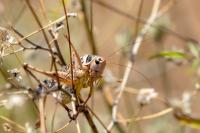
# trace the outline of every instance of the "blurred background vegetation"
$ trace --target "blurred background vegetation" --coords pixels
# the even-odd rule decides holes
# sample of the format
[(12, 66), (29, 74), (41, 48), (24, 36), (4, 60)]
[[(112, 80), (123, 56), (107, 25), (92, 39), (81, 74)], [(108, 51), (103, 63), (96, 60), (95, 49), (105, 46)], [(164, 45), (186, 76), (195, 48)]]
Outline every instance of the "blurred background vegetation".
[[(125, 123), (115, 126), (112, 132), (161, 133), (195, 133), (199, 132), (200, 116), (199, 98), (200, 94), (191, 95), (192, 92), (199, 89), (200, 64), (199, 45), (200, 32), (199, 28), (200, 14), (198, 13), (200, 0), (161, 0), (160, 9), (166, 9), (155, 21), (153, 25), (145, 36), (138, 53), (135, 58), (134, 67), (128, 79), (126, 87), (130, 90), (140, 90), (146, 88), (152, 88), (163, 98), (167, 99), (172, 107), (183, 106), (185, 96), (189, 111), (186, 117), (176, 117), (175, 112), (166, 113), (165, 115), (151, 119)], [(130, 54), (133, 40), (136, 38), (139, 32), (146, 23), (142, 20), (147, 20), (151, 12), (154, 0), (108, 0), (92, 0), (92, 16), (90, 10), (90, 0), (84, 0), (86, 11), (81, 10), (83, 6), (81, 2), (77, 0), (65, 0), (67, 11), (77, 13), (77, 17), (73, 18), (69, 18), (69, 24), (71, 39), (79, 55), (90, 54), (95, 53), (91, 49), (90, 45), (91, 41), (85, 23), (84, 13), (86, 12), (90, 26), (92, 17), (94, 44), (96, 48), (96, 54), (104, 57), (107, 61), (106, 69), (103, 76), (104, 84), (96, 87), (92, 98), (89, 102), (97, 116), (100, 117), (104, 124), (108, 125), (111, 120), (112, 101), (118, 93), (117, 89), (120, 85), (126, 68), (126, 63), (130, 58)], [(0, 132), (5, 132), (6, 123), (10, 123), (7, 119), (14, 121), (26, 128), (27, 132), (39, 132), (39, 129), (35, 130), (35, 125), (38, 120), (38, 113), (34, 103), (26, 94), (15, 94), (20, 91), (16, 89), (8, 89), (9, 85), (7, 80), (10, 76), (8, 70), (18, 68), (23, 79), (19, 81), (22, 86), (31, 87), (21, 64), (25, 62), (43, 70), (49, 70), (51, 65), (51, 60), (50, 56), (47, 52), (39, 50), (25, 50), (2, 58), (1, 64), (0, 85), (0, 97), (2, 104), (0, 111)], [(25, 36), (39, 28), (32, 14), (26, 4), (25, 0), (0, 0), (0, 26), (7, 28), (11, 25)], [(131, 118), (149, 115), (156, 113), (168, 108), (168, 105), (159, 100), (155, 99), (145, 106), (141, 106), (137, 94), (133, 94), (128, 92), (124, 92), (119, 105), (119, 111), (124, 118)], [(30, 0), (30, 2), (43, 25), (46, 25), (64, 15), (62, 3), (58, 0)], [(52, 96), (48, 96), (45, 108), (47, 130), (51, 133), (52, 123), (52, 115), (57, 107), (54, 123), (54, 131), (67, 123), (69, 119), (65, 109), (58, 105)], [(67, 63), (69, 63), (69, 51), (67, 41), (63, 36), (66, 32), (66, 27), (60, 31), (58, 41), (62, 54)], [(47, 47), (45, 41), (41, 32), (29, 37), (30, 40), (42, 46)], [(78, 118), (81, 128), (81, 132), (92, 132), (83, 115), (81, 115)], [(71, 123), (65, 129), (59, 132), (76, 132), (75, 124)], [(95, 122), (101, 133), (104, 129), (96, 119)], [(46, 76), (39, 74), (35, 74), (42, 80), (47, 78)], [(4, 54), (12, 52), (14, 49), (6, 49)], [(14, 46), (15, 51), (21, 47)], [(23, 98), (23, 102), (16, 102)], [(24, 40), (23, 44), (29, 46)], [(14, 129), (9, 132), (17, 132)], [(42, 8), (41, 1), (44, 4)], [(3, 103), (6, 99), (6, 105)], [(111, 103), (108, 102), (111, 98)], [(21, 37), (15, 36), (19, 39)]]

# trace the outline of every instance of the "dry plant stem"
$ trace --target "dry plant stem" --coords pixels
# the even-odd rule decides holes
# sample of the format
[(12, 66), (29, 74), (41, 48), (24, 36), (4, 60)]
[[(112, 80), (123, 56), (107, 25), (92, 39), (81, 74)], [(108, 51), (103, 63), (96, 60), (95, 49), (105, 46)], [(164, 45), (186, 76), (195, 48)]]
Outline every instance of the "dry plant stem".
[[(72, 106), (73, 116), (77, 116), (78, 114), (76, 110), (76, 102), (77, 100), (75, 96), (73, 94), (72, 96), (72, 103), (71, 101)], [(78, 121), (76, 118), (75, 122), (77, 130), (78, 133), (82, 132), (80, 130), (80, 126)]]
[(129, 68), (133, 67), (134, 60), (133, 60), (137, 54), (144, 36), (148, 31), (150, 27), (150, 26), (154, 21), (156, 19), (160, 4), (161, 1), (159, 0), (155, 0), (154, 3), (152, 10), (152, 11), (148, 20), (147, 21), (147, 22), (141, 30), (140, 34), (138, 35), (134, 44), (133, 43), (132, 54), (131, 52), (132, 56), (132, 60), (131, 58), (132, 61), (129, 61), (127, 64), (128, 67), (127, 68), (125, 71), (125, 72), (122, 83), (121, 84), (119, 89), (119, 93), (116, 98), (113, 105), (112, 112), (112, 120), (108, 126), (107, 130), (108, 128), (109, 132), (113, 127), (116, 122), (117, 118), (118, 106), (123, 93), (125, 87), (130, 73), (131, 71), (131, 69)]
[(93, 0), (90, 0), (90, 30), (93, 34)]
[[(55, 67), (56, 71), (57, 74), (56, 62), (55, 64), (55, 58), (50, 44), (49, 41), (48, 37), (44, 29), (43, 28), (42, 33), (49, 49), (52, 59), (51, 62), (52, 60), (52, 65)], [(33, 8), (30, 3), (30, 0), (26, 0), (26, 3), (29, 8), (37, 23), (42, 30), (42, 28), (43, 26), (40, 20), (39, 19), (39, 18)], [(58, 83), (59, 85), (59, 81), (57, 78)]]
[(100, 118), (96, 115), (92, 109), (92, 107), (91, 109), (88, 105), (87, 107), (88, 109), (91, 113), (99, 122), (108, 133), (110, 131), (108, 131), (106, 126)]
[(75, 122), (77, 130), (77, 133), (81, 133), (80, 125), (77, 119)]
[[(46, 133), (46, 129), (45, 114), (44, 113), (45, 109), (44, 108), (45, 96), (44, 95), (40, 97), (39, 98), (39, 103), (38, 107), (39, 105), (38, 109), (39, 107), (40, 119), (40, 129), (41, 133)], [(42, 81), (41, 83), (39, 79), (37, 79), (37, 78), (32, 72), (27, 69), (27, 66), (24, 66), (25, 71), (26, 71), (40, 84), (47, 90), (49, 89), (44, 85), (42, 83)]]
[[(80, 57), (73, 44), (71, 40), (71, 45), (70, 43), (72, 50), (73, 48), (73, 52), (74, 52), (77, 59), (78, 63), (80, 67), (81, 70), (82, 68), (82, 64), (80, 58)], [(65, 35), (65, 37), (69, 42), (69, 37)]]
[[(112, 97), (111, 92), (110, 93), (109, 88), (105, 87), (103, 89), (103, 93), (104, 99), (108, 109), (109, 109), (110, 114), (112, 114), (112, 104), (114, 100)], [(125, 132), (121, 125), (117, 123), (116, 122), (116, 127), (119, 132), (120, 133), (124, 133)], [(117, 114), (119, 118), (123, 117), (120, 113), (120, 112)]]
[[(57, 70), (57, 68), (54, 55), (50, 44), (49, 41), (48, 37), (44, 29), (42, 29), (42, 27), (43, 28), (42, 24), (39, 19), (39, 18), (31, 5), (29, 0), (26, 0), (26, 3), (35, 19), (37, 23), (42, 31), (43, 35), (49, 49), (50, 55), (51, 53), (52, 61), (51, 59), (52, 63), (53, 67), (54, 66), (56, 74), (57, 75), (58, 75)], [(58, 85), (58, 89), (60, 89), (60, 84), (59, 77), (57, 76), (57, 80), (56, 78)]]
[[(142, 129), (141, 126), (142, 126), (139, 122), (135, 121), (128, 123), (128, 132), (131, 132), (133, 127), (137, 128), (136, 129), (136, 132), (138, 133), (142, 133)], [(133, 118), (137, 118), (140, 114), (142, 112), (143, 106), (140, 106), (139, 109), (137, 109), (131, 117)]]
[[(73, 75), (74, 77), (73, 72), (72, 53), (72, 47), (70, 35), (69, 24), (68, 20), (67, 13), (64, 0), (62, 0), (63, 9), (64, 9), (66, 23), (67, 25), (68, 41), (69, 46), (70, 60), (70, 68), (71, 74), (72, 84), (72, 88), (75, 93), (75, 97), (74, 95), (72, 95), (72, 99), (73, 99), (71, 103), (72, 104), (72, 108), (73, 114), (74, 116), (78, 115), (76, 110), (76, 106), (77, 102), (79, 104), (78, 96), (77, 96), (74, 84), (74, 80), (72, 79), (74, 79)], [(80, 133), (80, 126), (78, 120), (75, 120), (77, 131), (79, 133)]]
[[(163, 88), (163, 89), (165, 96), (169, 96), (169, 95), (171, 91), (170, 83), (170, 79), (168, 78), (168, 74), (167, 69), (166, 62), (162, 60), (158, 60), (157, 63), (157, 64), (160, 69), (161, 72), (162, 70), (162, 75), (160, 75), (160, 78), (162, 82)], [(165, 7), (162, 7), (157, 16), (157, 17), (161, 17), (164, 13), (168, 11), (170, 7), (171, 8), (174, 4), (175, 0), (169, 0), (169, 2), (165, 5), (163, 6)], [(156, 53), (160, 52), (164, 47), (162, 43), (164, 41), (161, 39), (162, 40), (155, 41)]]
[(145, 116), (141, 117), (138, 117), (130, 119), (124, 119), (122, 120), (118, 119), (117, 122), (122, 123), (134, 122), (135, 121), (148, 120), (157, 118), (167, 114), (173, 111), (173, 108), (168, 108), (166, 109), (161, 111), (157, 113)]
[[(38, 45), (38, 44), (35, 43), (28, 39), (27, 37), (25, 40), (26, 41), (35, 47), (32, 48), (31, 49), (40, 49), (45, 51), (49, 51), (49, 49), (43, 47)], [(12, 29), (16, 34), (18, 34), (19, 36), (23, 38), (24, 36), (17, 30), (14, 27), (11, 26)], [(23, 47), (24, 49), (30, 49), (30, 48)], [(20, 43), (19, 43), (20, 44)], [(21, 45), (20, 46), (21, 46)]]
[[(139, 133), (141, 133), (141, 129), (140, 124), (136, 122), (131, 122), (133, 123), (129, 123), (128, 128), (128, 132), (131, 132), (133, 126), (134, 126), (136, 127), (136, 131)], [(132, 113), (133, 115), (131, 116), (136, 117), (137, 117), (141, 111), (142, 110), (142, 106), (140, 106), (138, 110), (131, 108), (128, 109), (127, 107), (127, 111), (128, 113)], [(137, 17), (140, 18), (141, 16), (144, 3), (144, 0), (140, 0), (139, 7), (137, 14)], [(135, 31), (134, 35), (136, 36), (138, 35), (140, 23), (138, 19), (136, 22)], [(130, 99), (127, 99), (127, 97), (125, 97), (126, 102), (125, 100), (125, 102), (127, 106), (131, 105)]]
[(22, 126), (18, 124), (18, 123), (11, 120), (3, 116), (0, 116), (0, 120), (1, 119), (15, 126), (24, 132), (26, 131), (25, 127)]
[[(65, 2), (66, 1), (62, 0), (62, 3), (65, 15), (65, 18), (67, 26), (68, 40), (69, 46), (70, 60), (70, 68), (71, 74), (72, 84), (72, 88), (74, 91), (75, 93), (76, 91), (74, 87), (74, 79), (73, 81), (74, 78), (73, 71), (73, 67), (72, 63), (73, 65), (72, 60), (72, 54), (71, 39), (70, 35), (69, 24), (67, 14), (66, 7), (65, 6)], [(78, 96), (76, 95), (75, 94), (76, 99), (74, 100), (78, 100)]]
[(158, 17), (160, 17), (169, 11), (175, 3), (177, 1), (175, 0), (169, 0), (167, 4), (166, 5), (165, 4), (163, 8), (162, 6), (162, 8), (159, 12), (157, 16)]
[(35, 50), (35, 48), (21, 48), (19, 49), (14, 51), (3, 55), (1, 56), (4, 57), (15, 54), (21, 52), (23, 52), (25, 50)]
[(91, 116), (88, 110), (87, 109), (83, 111), (85, 112), (83, 112), (91, 128), (93, 133), (98, 133), (97, 127), (96, 126), (93, 121)]
[(57, 130), (54, 132), (51, 133), (57, 133), (65, 129), (72, 121), (71, 119), (69, 122), (62, 127)]
[(44, 17), (46, 22), (48, 22), (48, 18), (46, 12), (45, 3), (44, 5), (44, 0), (39, 0), (40, 5), (42, 13)]
[(121, 84), (119, 89), (119, 93), (114, 101), (112, 109), (112, 120), (109, 124), (107, 128), (110, 132), (116, 122), (118, 121), (116, 121), (117, 119), (117, 114), (119, 102), (123, 93), (123, 91), (126, 85), (126, 83), (128, 79), (131, 69), (129, 67), (133, 66), (132, 65), (132, 62), (129, 61), (127, 66), (128, 66), (125, 72), (122, 83)]
[(47, 90), (49, 89), (35, 76), (29, 69), (28, 71), (27, 65), (24, 65), (23, 67), (25, 71), (29, 74), (40, 84)]
[(21, 59), (20, 61), (20, 57), (17, 55), (18, 54), (14, 52), (14, 49), (12, 45), (11, 46), (12, 52), (13, 52), (17, 60), (20, 65), (23, 65)]
[(131, 56), (131, 58), (132, 62), (134, 62), (135, 54), (136, 56), (138, 52), (141, 45), (141, 43), (145, 35), (151, 27), (151, 26), (157, 17), (158, 9), (159, 11), (160, 0), (155, 0), (153, 8), (150, 16), (148, 20), (147, 21), (147, 22), (142, 29), (140, 33), (136, 39), (135, 44), (134, 42), (133, 47), (131, 53), (132, 58)]
[(52, 36), (54, 44), (56, 48), (58, 55), (59, 58), (63, 66), (66, 66), (66, 63), (64, 59), (60, 50), (59, 45), (57, 39), (54, 34), (53, 34), (51, 30), (49, 31), (51, 36)]
[(167, 114), (173, 111), (175, 109), (171, 108), (167, 108), (169, 109), (166, 109), (154, 114), (141, 117), (135, 118), (135, 121), (147, 120), (156, 118)]
[[(93, 0), (94, 2), (95, 3), (105, 8), (114, 12), (118, 14), (126, 17), (132, 20), (138, 20), (142, 23), (145, 24), (149, 23), (144, 19), (142, 18), (138, 18), (122, 11), (116, 8), (115, 7), (103, 2), (99, 0)], [(171, 30), (172, 29), (169, 29), (165, 27), (157, 27), (156, 25), (152, 24), (151, 23), (151, 27), (156, 28), (160, 30), (168, 33), (184, 41), (193, 41), (193, 39), (189, 37), (182, 35), (181, 34)]]
[(39, 106), (38, 104), (39, 108), (40, 122), (40, 129), (41, 133), (47, 133), (46, 129), (45, 116), (45, 112), (44, 114), (45, 111), (44, 106), (45, 96), (41, 96), (39, 99)]
[(14, 17), (12, 21), (12, 25), (14, 26), (17, 25), (17, 24), (21, 18), (21, 17), (24, 13), (25, 12), (26, 6), (27, 5), (23, 4), (21, 10), (20, 8), (19, 14)]
[[(140, 18), (142, 11), (144, 0), (140, 0), (139, 9), (137, 15), (138, 18)], [(135, 31), (135, 35), (137, 35), (139, 30), (140, 22), (139, 24), (139, 19), (137, 19), (136, 22)]]
[(58, 107), (58, 103), (56, 102), (54, 111), (52, 116), (51, 125), (51, 132), (53, 133), (54, 131), (54, 125), (55, 121), (56, 113)]
[[(20, 39), (19, 42), (21, 42), (27, 38), (28, 38), (33, 35), (38, 33), (47, 28), (48, 28), (54, 24), (62, 21), (65, 19), (65, 16), (63, 16), (59, 18), (54, 21), (39, 29), (35, 31), (34, 31), (26, 36)], [(68, 17), (72, 16), (76, 16), (76, 14), (70, 13), (67, 14)]]
[[(92, 117), (89, 112), (90, 110), (89, 106), (87, 104), (83, 106), (86, 108), (83, 110), (83, 113), (87, 120), (91, 128), (93, 133), (98, 133), (97, 127), (96, 126), (92, 118)], [(81, 99), (80, 98), (81, 103), (83, 103), (85, 102)], [(80, 113), (79, 111), (78, 113)], [(92, 113), (92, 112), (91, 111), (91, 113)]]
[[(70, 54), (70, 61), (72, 80), (72, 87), (74, 91), (74, 92), (76, 92), (75, 88), (74, 89), (73, 76), (73, 70), (72, 65), (73, 67), (72, 62), (72, 49), (73, 49), (76, 55), (76, 56), (78, 59), (79, 64), (82, 69), (81, 61), (80, 63), (80, 58), (77, 53), (74, 47), (71, 42), (70, 36), (69, 25), (67, 15), (67, 13), (64, 0), (62, 0), (62, 2), (64, 10), (67, 27), (68, 36), (65, 37), (68, 39)], [(75, 93), (75, 96), (73, 95), (72, 99), (75, 99), (73, 100), (72, 101), (72, 107), (73, 113), (74, 115), (78, 115), (77, 111), (76, 110), (76, 104), (78, 103), (79, 106), (79, 100), (77, 94)], [(77, 132), (79, 133), (81, 132), (80, 127), (80, 126), (77, 120), (75, 120), (76, 125), (77, 129)], [(89, 120), (90, 117), (87, 117), (88, 115), (85, 114), (87, 113), (84, 113), (86, 117), (89, 123), (89, 125), (92, 120), (93, 123), (92, 118), (91, 121), (90, 122), (90, 118)], [(92, 128), (94, 132), (96, 130)]]
[(96, 46), (94, 37), (93, 32), (90, 26), (89, 19), (87, 13), (85, 4), (84, 0), (79, 0), (82, 6), (82, 11), (84, 15), (84, 19), (85, 29), (87, 33), (87, 35), (89, 42), (90, 48), (91, 46), (92, 54), (94, 54), (94, 55), (98, 54), (98, 52)]
[(16, 53), (24, 51), (24, 48), (20, 48), (20, 49), (14, 51), (3, 55), (1, 56), (4, 57), (14, 54), (16, 54)]
[[(56, 68), (55, 60), (52, 49), (50, 45), (48, 37), (44, 29), (43, 28), (42, 33), (44, 38), (49, 49), (52, 59), (51, 58), (52, 66), (53, 64), (56, 70)], [(41, 20), (40, 22), (39, 18), (33, 8), (30, 3), (30, 0), (26, 0), (26, 3), (32, 14), (40, 28), (42, 29), (43, 26), (42, 25)], [(59, 84), (59, 81), (58, 82)]]
[(49, 43), (49, 40), (46, 33), (44, 29), (41, 28), (43, 27), (41, 22), (40, 22), (39, 18), (33, 8), (30, 3), (30, 0), (26, 0), (26, 2), (28, 6), (36, 21), (39, 26), (42, 30), (41, 30), (45, 40), (47, 44), (50, 51), (52, 51)]

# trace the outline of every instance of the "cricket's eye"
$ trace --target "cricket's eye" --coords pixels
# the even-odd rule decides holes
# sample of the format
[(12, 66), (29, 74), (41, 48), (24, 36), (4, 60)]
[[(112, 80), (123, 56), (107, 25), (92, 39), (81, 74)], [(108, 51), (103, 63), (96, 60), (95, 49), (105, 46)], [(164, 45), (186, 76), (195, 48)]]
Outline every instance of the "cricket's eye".
[(100, 61), (99, 60), (95, 60), (96, 65), (97, 64), (100, 64)]
[(86, 63), (87, 63), (91, 62), (92, 58), (91, 54), (90, 56), (89, 54), (86, 59)]
[(100, 57), (96, 59), (95, 62), (97, 64), (99, 64), (104, 60)]

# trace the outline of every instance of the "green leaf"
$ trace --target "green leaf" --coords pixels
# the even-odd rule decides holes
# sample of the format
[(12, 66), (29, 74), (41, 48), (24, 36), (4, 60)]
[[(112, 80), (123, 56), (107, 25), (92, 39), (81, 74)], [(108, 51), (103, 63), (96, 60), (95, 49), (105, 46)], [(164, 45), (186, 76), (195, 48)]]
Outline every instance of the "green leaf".
[(192, 117), (186, 114), (184, 114), (181, 112), (175, 112), (174, 115), (176, 119), (180, 122), (181, 122), (181, 124), (188, 126), (192, 128), (200, 129), (200, 119)]
[(158, 53), (157, 53), (151, 56), (150, 59), (160, 58), (175, 59), (184, 59), (190, 57), (188, 55), (182, 52), (172, 51), (163, 51)]

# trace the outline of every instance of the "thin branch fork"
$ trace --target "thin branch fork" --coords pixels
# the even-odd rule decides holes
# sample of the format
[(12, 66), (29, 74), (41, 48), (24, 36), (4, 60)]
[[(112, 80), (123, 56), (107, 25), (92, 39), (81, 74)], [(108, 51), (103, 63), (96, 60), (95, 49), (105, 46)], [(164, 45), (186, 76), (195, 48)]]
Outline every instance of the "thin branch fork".
[[(37, 30), (36, 30), (29, 34), (20, 39), (19, 42), (23, 42), (21, 41), (25, 40), (33, 35), (38, 33), (41, 32), (41, 31), (46, 29), (55, 24), (59, 22), (64, 21), (65, 17), (66, 16), (63, 16), (59, 18), (52, 22)], [(67, 17), (75, 17), (78, 15), (75, 13), (67, 13)]]
[(131, 70), (132, 69), (129, 69), (133, 67), (134, 59), (137, 54), (142, 43), (142, 41), (146, 33), (147, 33), (154, 21), (157, 17), (157, 13), (158, 13), (161, 1), (159, 0), (155, 0), (154, 3), (152, 10), (152, 11), (148, 20), (147, 21), (147, 22), (141, 30), (140, 34), (137, 36), (136, 40), (133, 45), (132, 52), (132, 57), (130, 61), (127, 64), (128, 67), (127, 68), (125, 71), (124, 77), (119, 89), (119, 92), (114, 102), (112, 110), (112, 120), (108, 126), (107, 129), (110, 131), (113, 127), (114, 125), (117, 121), (117, 115), (119, 103), (123, 93)]
[[(70, 33), (69, 24), (68, 20), (66, 6), (65, 7), (65, 2), (66, 1), (62, 0), (63, 9), (65, 14), (65, 18), (67, 26), (67, 33), (69, 38), (68, 42), (69, 46), (70, 60), (70, 64), (71, 70), (70, 68), (72, 82), (71, 85), (72, 83), (72, 88), (74, 92), (76, 92), (75, 88), (74, 83), (73, 66), (72, 57), (72, 48)], [(72, 105), (73, 115), (78, 115), (77, 111), (76, 110), (77, 108), (76, 107), (77, 103), (79, 106), (79, 100), (77, 95), (76, 95), (78, 93), (75, 93), (75, 95), (73, 95), (72, 98), (73, 99), (71, 103)], [(82, 132), (80, 130), (80, 126), (78, 120), (75, 120), (77, 131), (78, 133)]]

